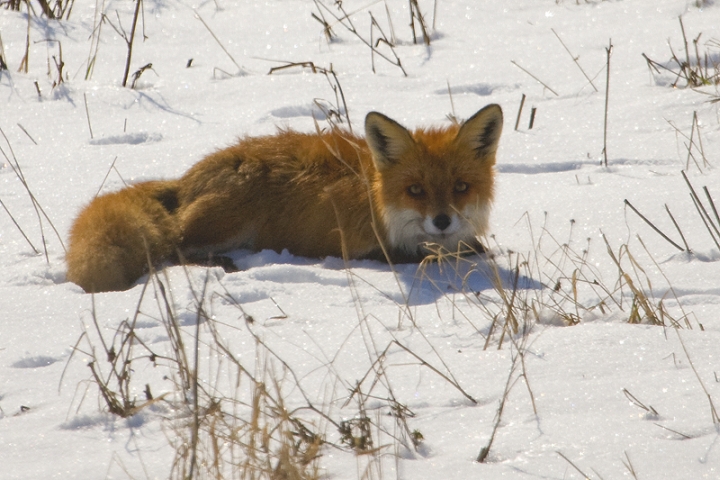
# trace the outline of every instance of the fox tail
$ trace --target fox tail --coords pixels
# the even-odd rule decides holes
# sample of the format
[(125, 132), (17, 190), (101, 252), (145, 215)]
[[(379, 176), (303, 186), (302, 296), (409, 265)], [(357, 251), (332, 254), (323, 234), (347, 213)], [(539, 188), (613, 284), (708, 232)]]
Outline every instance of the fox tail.
[(148, 265), (175, 255), (180, 236), (180, 229), (174, 213), (178, 209), (177, 188), (174, 182), (155, 181), (141, 183), (116, 192), (97, 197), (82, 211), (71, 228), (69, 248), (66, 256), (67, 268), (67, 279), (79, 285), (87, 292), (101, 292), (127, 289), (148, 270)]

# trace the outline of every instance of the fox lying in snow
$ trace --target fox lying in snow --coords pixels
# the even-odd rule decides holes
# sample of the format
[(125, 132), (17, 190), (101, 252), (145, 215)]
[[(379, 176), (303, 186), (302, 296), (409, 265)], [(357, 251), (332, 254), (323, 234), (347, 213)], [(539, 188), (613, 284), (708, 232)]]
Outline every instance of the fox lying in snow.
[(148, 270), (148, 264), (169, 260), (197, 259), (234, 248), (271, 249), (308, 257), (383, 258), (393, 262), (418, 261), (430, 252), (424, 246), (430, 242), (454, 253), (463, 247), (482, 249), (476, 237), (486, 232), (493, 193), (495, 156), (504, 118), (499, 105), (488, 105), (462, 124), (410, 131), (384, 115), (372, 111), (365, 119), (365, 139), (337, 129), (317, 135), (284, 130), (275, 135), (242, 139), (237, 144), (207, 156), (178, 180), (144, 182), (97, 198), (84, 208), (72, 226), (67, 257), (67, 279), (81, 286), (87, 293), (127, 289)]

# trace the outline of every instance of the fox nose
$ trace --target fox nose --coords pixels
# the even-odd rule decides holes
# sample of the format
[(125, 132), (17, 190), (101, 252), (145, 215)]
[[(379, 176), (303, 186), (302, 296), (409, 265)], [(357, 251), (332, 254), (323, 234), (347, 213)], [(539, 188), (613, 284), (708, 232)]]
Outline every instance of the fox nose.
[(446, 214), (438, 214), (433, 220), (433, 225), (441, 231), (444, 231), (451, 223), (451, 218)]

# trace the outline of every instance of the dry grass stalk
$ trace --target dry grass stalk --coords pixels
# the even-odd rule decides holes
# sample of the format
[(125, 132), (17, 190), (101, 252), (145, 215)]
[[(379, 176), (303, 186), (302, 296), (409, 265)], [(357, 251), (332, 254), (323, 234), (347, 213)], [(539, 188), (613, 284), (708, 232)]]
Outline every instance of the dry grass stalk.
[(606, 49), (606, 83), (605, 100), (603, 132), (603, 164), (606, 168), (608, 165), (607, 138), (608, 119), (609, 97), (610, 67), (610, 61), (613, 48), (612, 42), (610, 39), (609, 45)]
[(351, 16), (348, 12), (346, 12), (341, 2), (337, 2), (336, 6), (342, 15), (338, 15), (331, 10), (328, 7), (318, 0), (314, 0), (316, 6), (319, 10), (323, 9), (330, 15), (335, 18), (336, 22), (341, 25), (356, 36), (363, 43), (372, 50), (372, 53), (375, 54), (401, 69), (404, 76), (408, 76), (403, 67), (400, 59), (395, 52), (393, 46), (389, 44), (391, 53), (394, 57), (394, 60), (381, 52), (370, 42), (363, 37), (359, 32), (352, 21)]
[[(650, 71), (659, 74), (661, 69), (673, 75), (676, 79), (669, 85), (673, 88), (680, 86), (677, 84), (682, 80), (686, 81), (684, 87), (695, 88), (720, 84), (720, 61), (713, 60), (713, 56), (705, 52), (701, 59), (699, 48), (701, 33), (692, 41), (694, 48), (695, 58), (691, 56), (688, 39), (686, 34), (682, 16), (678, 16), (685, 55), (685, 60), (679, 59), (668, 40), (668, 44), (671, 54), (670, 62), (677, 66), (672, 68), (650, 59), (646, 54), (642, 54), (646, 61)], [(714, 44), (711, 40), (707, 45), (714, 46)]]
[(18, 160), (15, 155), (11, 145), (4, 131), (0, 127), (0, 134), (6, 142), (10, 155), (9, 157), (0, 146), (0, 152), (8, 162), (16, 176), (19, 179), (29, 196), (38, 219), (39, 226), (45, 257), (49, 265), (49, 257), (47, 249), (42, 218), (45, 218), (54, 232), (63, 250), (66, 251), (62, 238), (47, 214), (32, 192), (25, 178)]
[[(238, 64), (238, 63), (215, 34), (210, 27), (204, 20), (197, 11), (198, 10), (193, 10), (196, 17), (205, 27), (216, 42), (236, 67), (237, 69), (237, 75), (247, 75), (245, 69)], [(227, 74), (231, 77), (232, 75)]]
[(539, 83), (545, 88), (551, 92), (556, 96), (559, 96), (559, 94), (545, 83), (526, 69), (513, 60), (511, 60), (511, 63), (517, 67), (530, 76)]
[(566, 51), (571, 57), (573, 61), (579, 69), (583, 75), (588, 81), (595, 91), (595, 92), (599, 92), (597, 88), (594, 84), (592, 80), (587, 74), (579, 63), (579, 56), (572, 55), (572, 53), (562, 40), (556, 31), (552, 27), (551, 30), (559, 41)]
[(409, 0), (410, 12), (411, 17), (410, 20), (410, 24), (413, 36), (413, 43), (417, 45), (416, 24), (416, 19), (419, 28), (422, 35), (423, 41), (426, 46), (429, 46), (431, 42), (429, 34), (427, 33), (427, 29), (424, 18), (422, 14), (417, 0)]

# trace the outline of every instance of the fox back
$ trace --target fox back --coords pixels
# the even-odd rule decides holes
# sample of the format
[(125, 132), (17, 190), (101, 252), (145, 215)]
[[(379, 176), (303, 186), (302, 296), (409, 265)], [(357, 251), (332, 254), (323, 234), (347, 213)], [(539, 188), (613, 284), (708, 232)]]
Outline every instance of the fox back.
[(452, 252), (464, 247), (479, 247), (478, 237), (486, 232), (493, 193), (495, 155), (502, 127), (502, 111), (498, 105), (488, 105), (461, 125), (410, 131), (382, 114), (372, 112), (366, 116), (365, 139), (337, 129), (317, 135), (284, 130), (275, 135), (241, 139), (237, 144), (207, 156), (178, 180), (146, 182), (97, 198), (82, 211), (71, 229), (67, 278), (90, 292), (128, 289), (151, 264), (166, 260), (195, 261), (233, 248), (288, 250), (294, 254), (313, 257), (382, 258), (392, 261), (420, 261), (429, 251), (425, 247), (429, 242)]

